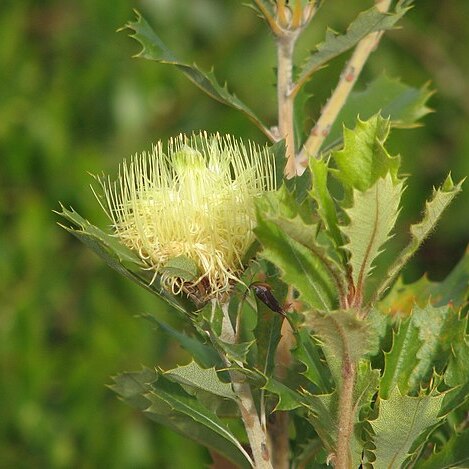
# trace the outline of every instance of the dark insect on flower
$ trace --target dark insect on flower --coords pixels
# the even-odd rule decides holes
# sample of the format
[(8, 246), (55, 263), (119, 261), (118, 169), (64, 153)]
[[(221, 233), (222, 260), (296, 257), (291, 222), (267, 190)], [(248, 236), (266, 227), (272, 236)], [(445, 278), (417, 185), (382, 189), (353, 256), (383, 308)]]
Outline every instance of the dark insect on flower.
[(253, 290), (259, 300), (260, 300), (268, 307), (273, 311), (282, 315), (282, 316), (286, 316), (284, 309), (280, 305), (276, 298), (272, 295), (272, 289), (270, 285), (266, 283), (260, 282), (253, 282), (250, 286)]

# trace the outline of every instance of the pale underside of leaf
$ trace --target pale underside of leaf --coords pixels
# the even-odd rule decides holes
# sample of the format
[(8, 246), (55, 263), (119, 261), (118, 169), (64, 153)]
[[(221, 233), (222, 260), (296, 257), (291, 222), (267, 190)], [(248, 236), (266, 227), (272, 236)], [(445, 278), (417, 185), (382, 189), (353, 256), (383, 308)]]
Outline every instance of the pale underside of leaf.
[(459, 192), (461, 191), (462, 181), (455, 185), (449, 175), (440, 189), (434, 190), (432, 197), (426, 203), (424, 214), (422, 220), (418, 223), (410, 226), (411, 238), (409, 243), (401, 252), (397, 257), (396, 261), (391, 267), (381, 283), (376, 290), (376, 298), (379, 299), (384, 294), (401, 270), (414, 254), (435, 227), (442, 214)]
[(350, 253), (350, 262), (354, 284), (358, 290), (362, 288), (367, 277), (371, 272), (373, 262), (380, 253), (380, 249), (389, 238), (398, 216), (403, 183), (394, 183), (390, 174), (383, 179), (379, 179), (371, 188), (364, 192), (354, 190), (353, 207), (346, 211), (351, 223), (341, 228), (349, 241), (345, 247)]

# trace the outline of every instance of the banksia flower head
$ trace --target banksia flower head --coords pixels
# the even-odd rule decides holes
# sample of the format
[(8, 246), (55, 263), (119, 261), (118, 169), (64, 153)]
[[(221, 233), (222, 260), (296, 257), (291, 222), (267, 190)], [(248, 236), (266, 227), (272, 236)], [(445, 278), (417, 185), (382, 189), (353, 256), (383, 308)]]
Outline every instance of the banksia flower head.
[(105, 209), (112, 220), (114, 229), (121, 242), (136, 252), (150, 270), (155, 271), (154, 280), (159, 273), (163, 284), (176, 295), (182, 291), (202, 302), (219, 297), (228, 292), (243, 270), (243, 258), (254, 239), (255, 212), (254, 199), (264, 192), (275, 190), (275, 165), (273, 157), (266, 148), (262, 149), (251, 143), (246, 146), (230, 136), (209, 135), (202, 133), (191, 137), (181, 135), (169, 141), (166, 153), (160, 141), (153, 148), (151, 154), (145, 153), (136, 156), (121, 165), (118, 179), (113, 182), (108, 178), (100, 178), (105, 198)]

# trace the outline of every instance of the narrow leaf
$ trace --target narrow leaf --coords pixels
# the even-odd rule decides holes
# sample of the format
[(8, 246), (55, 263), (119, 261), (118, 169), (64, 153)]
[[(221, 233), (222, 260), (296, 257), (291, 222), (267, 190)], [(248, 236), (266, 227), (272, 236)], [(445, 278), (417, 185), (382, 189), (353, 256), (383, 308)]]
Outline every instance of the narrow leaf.
[(287, 235), (274, 223), (266, 220), (258, 213), (258, 224), (254, 231), (257, 237), (263, 246), (262, 256), (272, 262), (282, 271), (285, 282), (294, 286), (301, 294), (302, 299), (313, 307), (325, 310), (330, 309), (336, 294), (332, 280), (319, 259), (308, 249)]
[(394, 467), (400, 467), (409, 455), (413, 443), (423, 432), (437, 424), (440, 420), (439, 415), (444, 395), (431, 396), (427, 395), (416, 397), (402, 396), (397, 386), (390, 394), (388, 399), (380, 399), (378, 417), (370, 422), (374, 433), (373, 442), (375, 446), (374, 454), (376, 458), (373, 467), (377, 469), (382, 469)]
[(343, 240), (339, 227), (337, 213), (334, 201), (328, 190), (327, 183), (328, 173), (329, 171), (327, 163), (322, 159), (310, 158), (310, 167), (313, 180), (312, 189), (309, 193), (317, 203), (318, 212), (322, 220), (327, 231), (330, 235), (336, 247), (342, 246)]
[(182, 435), (202, 445), (214, 450), (236, 464), (245, 469), (251, 466), (249, 456), (236, 440), (234, 442), (232, 437), (226, 438), (203, 424), (184, 414), (176, 411), (168, 404), (154, 396), (151, 403), (148, 394), (156, 383), (160, 379), (156, 371), (144, 367), (140, 372), (127, 372), (113, 378), (115, 383), (109, 387), (131, 406), (141, 411), (146, 411), (150, 405), (152, 410), (145, 413), (150, 419), (173, 430)]
[(331, 30), (327, 30), (325, 41), (317, 46), (317, 51), (311, 55), (301, 69), (297, 81), (297, 87), (300, 87), (307, 82), (313, 73), (322, 67), (335, 57), (352, 48), (362, 39), (369, 34), (374, 32), (391, 29), (401, 17), (405, 14), (408, 9), (402, 7), (398, 4), (394, 13), (382, 13), (375, 7), (369, 9), (360, 13), (356, 19), (349, 26), (345, 34), (338, 35)]
[(143, 270), (144, 265), (134, 253), (118, 242), (115, 238), (96, 227), (83, 218), (76, 211), (69, 210), (62, 206), (62, 212), (56, 212), (74, 225), (74, 226), (59, 225), (77, 238), (96, 253), (110, 267), (125, 277), (131, 280), (145, 289), (161, 298), (173, 307), (178, 311), (186, 315), (193, 310), (193, 306), (188, 300), (186, 301), (181, 297), (176, 297), (163, 288), (160, 283), (160, 276), (157, 276), (152, 282), (152, 274), (147, 271)]
[(305, 366), (305, 371), (301, 373), (312, 383), (316, 385), (321, 393), (326, 393), (332, 390), (330, 383), (330, 373), (321, 358), (320, 352), (320, 348), (317, 342), (305, 329), (302, 329), (295, 334), (296, 340), (296, 346), (292, 351), (292, 355)]
[(257, 308), (258, 316), (258, 320), (256, 328), (254, 332), (255, 333), (257, 349), (257, 367), (265, 376), (270, 377), (275, 367), (275, 358), (278, 344), (281, 338), (281, 330), (283, 318), (280, 314), (272, 311), (256, 297)]
[(248, 460), (247, 454), (239, 442), (224, 423), (220, 419), (217, 415), (205, 407), (195, 398), (186, 393), (179, 384), (173, 383), (160, 375), (157, 382), (152, 385), (152, 390), (144, 395), (150, 401), (151, 405), (145, 411), (148, 415), (160, 414), (163, 402), (175, 413), (186, 416), (209, 430), (233, 445), (245, 455)]
[(262, 388), (278, 397), (278, 401), (275, 407), (274, 411), (289, 411), (301, 407), (303, 399), (301, 394), (275, 379), (273, 378), (268, 378), (264, 387)]
[(169, 325), (159, 320), (158, 318), (151, 314), (143, 314), (142, 317), (146, 319), (156, 326), (156, 328), (161, 330), (167, 334), (170, 338), (175, 340), (201, 365), (206, 368), (212, 367), (217, 365), (221, 366), (222, 364), (221, 360), (218, 354), (212, 346), (202, 341), (200, 337), (193, 337), (186, 335), (186, 334), (175, 329)]
[(460, 192), (463, 181), (455, 185), (449, 175), (441, 187), (433, 192), (432, 196), (426, 203), (424, 214), (422, 220), (418, 223), (410, 226), (411, 237), (411, 241), (397, 257), (396, 261), (391, 267), (382, 283), (377, 287), (377, 298), (380, 298), (388, 288), (401, 270), (417, 250), (430, 233), (435, 227), (443, 212), (449, 205), (458, 193)]
[(227, 86), (221, 86), (218, 82), (213, 72), (203, 72), (195, 65), (190, 65), (185, 63), (178, 59), (175, 55), (162, 41), (142, 16), (137, 11), (137, 20), (129, 23), (124, 27), (134, 31), (130, 36), (137, 40), (141, 44), (142, 50), (135, 56), (165, 64), (173, 65), (187, 77), (191, 81), (203, 91), (214, 99), (237, 110), (242, 112), (271, 139), (272, 135), (268, 129), (253, 112), (238, 98), (233, 94), (228, 91)]
[(382, 247), (390, 237), (390, 233), (396, 222), (399, 211), (399, 206), (402, 193), (402, 182), (394, 184), (390, 173), (383, 179), (378, 179), (374, 185), (364, 192), (353, 190), (353, 207), (345, 211), (350, 219), (350, 224), (341, 228), (349, 241), (344, 247), (350, 252), (350, 262), (354, 284), (358, 292), (362, 292), (365, 281), (372, 269), (372, 263), (380, 253)]

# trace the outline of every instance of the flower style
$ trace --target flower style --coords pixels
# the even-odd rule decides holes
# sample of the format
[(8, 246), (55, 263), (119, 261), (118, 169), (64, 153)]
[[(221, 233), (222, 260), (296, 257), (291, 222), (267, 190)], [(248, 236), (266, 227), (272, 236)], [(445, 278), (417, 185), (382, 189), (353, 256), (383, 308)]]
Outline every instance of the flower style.
[[(153, 146), (151, 154), (145, 153), (135, 156), (120, 166), (118, 179), (114, 182), (109, 178), (100, 178), (105, 200), (104, 208), (112, 220), (115, 233), (123, 244), (134, 250), (148, 267), (155, 272), (154, 279), (160, 273), (162, 283), (175, 294), (183, 291), (202, 302), (219, 297), (229, 291), (243, 269), (243, 258), (254, 240), (255, 212), (254, 199), (264, 192), (275, 190), (275, 160), (266, 148), (261, 148), (251, 143), (246, 145), (230, 136), (210, 135), (203, 133), (189, 137), (181, 135), (169, 141), (166, 154), (161, 141)], [(176, 258), (196, 267), (193, 278), (177, 275), (167, 267)]]

